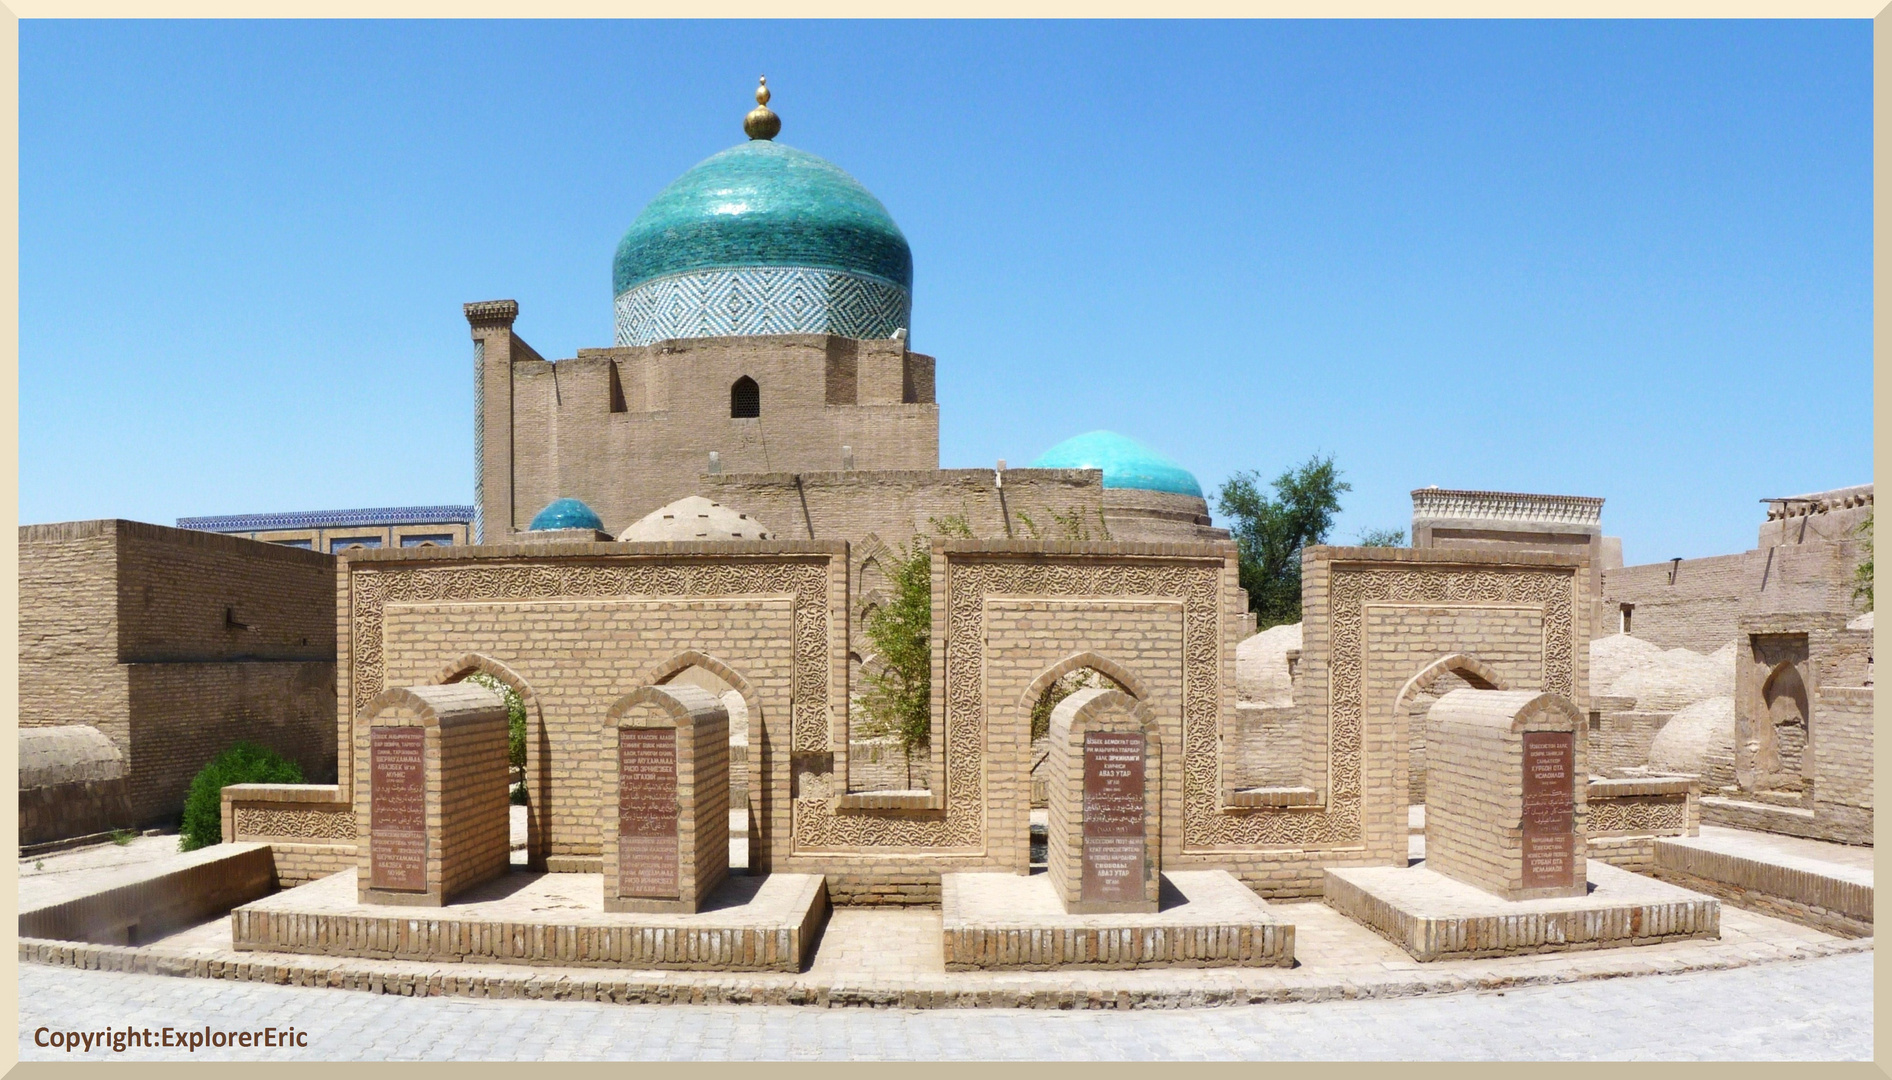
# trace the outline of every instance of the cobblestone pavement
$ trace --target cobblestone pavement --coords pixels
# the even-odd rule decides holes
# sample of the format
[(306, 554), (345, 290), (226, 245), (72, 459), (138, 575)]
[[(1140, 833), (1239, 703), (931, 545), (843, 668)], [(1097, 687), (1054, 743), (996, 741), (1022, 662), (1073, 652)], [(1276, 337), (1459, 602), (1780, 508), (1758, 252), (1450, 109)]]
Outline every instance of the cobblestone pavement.
[[(381, 996), (350, 992), (23, 965), (19, 979), (23, 1060), (128, 1059), (815, 1059), (1608, 1059), (1866, 1060), (1872, 1053), (1872, 954), (1868, 952), (1719, 971), (1608, 980), (1419, 998), (1164, 1011), (1052, 1012), (1029, 1010), (844, 1010), (751, 1006), (637, 1006)], [(34, 1045), (36, 1028), (201, 1027), (232, 1031), (292, 1027), (308, 1033), (307, 1047), (292, 1050), (162, 1049), (68, 1053)]]

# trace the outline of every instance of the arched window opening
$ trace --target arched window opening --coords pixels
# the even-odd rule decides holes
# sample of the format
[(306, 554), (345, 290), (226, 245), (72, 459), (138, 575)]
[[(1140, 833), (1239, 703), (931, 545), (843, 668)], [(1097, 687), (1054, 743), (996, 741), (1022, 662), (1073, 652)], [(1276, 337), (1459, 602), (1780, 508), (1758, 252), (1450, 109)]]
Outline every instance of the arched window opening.
[(760, 397), (758, 384), (750, 377), (742, 376), (731, 386), (731, 418), (757, 418), (760, 414)]

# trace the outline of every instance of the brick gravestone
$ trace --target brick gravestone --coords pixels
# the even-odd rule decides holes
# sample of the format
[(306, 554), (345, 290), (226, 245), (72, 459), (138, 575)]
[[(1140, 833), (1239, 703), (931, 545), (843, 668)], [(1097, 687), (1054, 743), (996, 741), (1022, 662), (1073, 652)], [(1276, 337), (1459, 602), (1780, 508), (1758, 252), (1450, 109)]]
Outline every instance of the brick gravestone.
[(698, 686), (675, 684), (643, 687), (619, 700), (609, 712), (605, 734), (607, 796), (600, 800), (605, 911), (696, 913), (708, 896), (727, 877), (729, 864), (729, 772), (728, 715), (720, 699)]
[(508, 713), (499, 695), (470, 682), (389, 690), (366, 705), (355, 749), (357, 835), (366, 840), (358, 846), (358, 897), (361, 903), (440, 906), (459, 893), (508, 872), (510, 856)]
[(1089, 688), (1066, 697), (1051, 714), (1046, 767), (1048, 805), (1047, 874), (1068, 914), (1156, 912), (1160, 883), (1160, 777), (1158, 744), (1145, 710), (1134, 697), (1108, 688)]
[(1535, 692), (1458, 689), (1433, 704), (1427, 716), (1429, 767), (1426, 815), (1426, 867), (1509, 900), (1579, 896), (1587, 894), (1585, 821), (1587, 778), (1580, 727), (1585, 720), (1568, 698)]

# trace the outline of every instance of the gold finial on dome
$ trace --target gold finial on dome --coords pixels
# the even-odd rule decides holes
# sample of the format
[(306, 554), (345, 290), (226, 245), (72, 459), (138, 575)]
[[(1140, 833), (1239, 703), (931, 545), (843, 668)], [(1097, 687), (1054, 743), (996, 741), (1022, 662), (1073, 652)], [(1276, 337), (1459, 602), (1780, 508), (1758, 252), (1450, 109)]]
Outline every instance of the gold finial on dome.
[(764, 76), (759, 79), (759, 84), (754, 96), (759, 106), (746, 115), (743, 122), (743, 128), (752, 140), (772, 140), (781, 130), (781, 121), (778, 115), (766, 107), (771, 95)]

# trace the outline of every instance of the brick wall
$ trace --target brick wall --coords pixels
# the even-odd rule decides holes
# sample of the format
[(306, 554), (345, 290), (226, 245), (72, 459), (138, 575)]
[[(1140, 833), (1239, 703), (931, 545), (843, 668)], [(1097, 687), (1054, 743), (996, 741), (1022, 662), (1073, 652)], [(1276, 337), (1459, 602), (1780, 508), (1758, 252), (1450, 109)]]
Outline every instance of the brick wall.
[[(731, 472), (812, 471), (840, 468), (843, 445), (851, 447), (857, 467), (868, 470), (933, 469), (938, 464), (938, 407), (933, 398), (933, 359), (906, 351), (904, 343), (807, 334), (677, 340), (641, 347), (580, 350), (577, 357), (550, 364), (511, 332), (516, 305), (501, 319), (474, 318), (473, 335), (484, 342), (483, 491), (488, 542), (502, 541), (554, 497), (577, 497), (594, 507), (613, 534), (665, 503), (696, 492), (713, 450)], [(761, 409), (757, 418), (731, 418), (730, 386), (745, 375), (759, 384)]]
[(1666, 648), (1685, 647), (1706, 655), (1738, 637), (1737, 621), (1744, 615), (1804, 611), (1857, 612), (1852, 596), (1854, 568), (1864, 553), (1857, 541), (1835, 543), (1818, 542), (1756, 549), (1744, 553), (1683, 560), (1676, 567), (1667, 562), (1609, 569), (1604, 572), (1604, 607), (1619, 609), (1624, 604), (1633, 604), (1630, 634)]
[[(474, 684), (412, 686), (378, 697), (353, 739), (353, 790), (350, 796), (356, 817), (358, 889), (363, 901), (439, 906), (463, 890), (506, 872), (510, 858), (510, 813), (507, 792), (507, 710), (499, 696)], [(371, 832), (373, 813), (372, 731), (389, 728), (409, 728), (424, 731), (422, 780), (427, 848), (424, 859), (425, 892), (374, 889)]]
[[(1183, 735), (1182, 657), (1183, 605), (1179, 600), (1025, 599), (987, 599), (985, 606), (985, 639), (987, 834), (993, 869), (1023, 873), (1029, 868), (1029, 786), (1032, 758), (1029, 713), (1036, 700), (1026, 692), (1045, 671), (1071, 654), (1090, 651), (1109, 659), (1132, 677), (1150, 718), (1151, 759), (1181, 760)], [(1181, 773), (1173, 771), (1158, 784), (1156, 772), (1146, 780), (1150, 803), (1160, 802), (1167, 820), (1181, 821), (1183, 792)], [(1181, 829), (1165, 832), (1165, 856), (1181, 857)]]
[[(729, 742), (727, 713), (715, 697), (700, 687), (687, 686), (640, 688), (613, 706), (607, 719), (606, 729), (611, 777), (599, 806), (598, 829), (601, 837), (605, 909), (609, 911), (673, 911), (693, 914), (727, 877), (729, 866)], [(620, 892), (619, 803), (622, 792), (619, 768), (621, 740), (640, 729), (656, 729), (674, 740), (676, 831), (671, 857), (676, 861), (676, 893), (673, 897), (625, 896)]]
[(19, 530), (20, 612), (19, 722), (24, 727), (88, 724), (101, 730), (125, 753), (129, 752), (129, 680), (118, 662), (117, 522), (108, 520), (25, 526)]
[(1871, 844), (1873, 836), (1873, 688), (1821, 685), (1815, 692), (1813, 704), (1814, 751), (1816, 767), (1814, 801), (1815, 817), (1829, 837), (1851, 843)]
[[(1047, 802), (1047, 875), (1067, 913), (1141, 911), (1156, 912), (1159, 897), (1161, 860), (1162, 801), (1149, 782), (1161, 776), (1161, 742), (1150, 729), (1148, 708), (1123, 692), (1100, 686), (1077, 691), (1059, 704), (1050, 717), (1046, 766)], [(1144, 736), (1143, 801), (1144, 819), (1138, 900), (1111, 902), (1083, 896), (1085, 848), (1089, 841), (1085, 828), (1087, 776), (1090, 770), (1086, 749), (1086, 735), (1092, 732), (1125, 733)]]
[[(1411, 802), (1426, 801), (1426, 731), (1423, 723), (1413, 723), (1414, 710), (1425, 702), (1395, 700), (1407, 683), (1440, 657), (1463, 653), (1485, 664), (1499, 675), (1505, 690), (1543, 689), (1545, 622), (1541, 605), (1448, 605), (1393, 603), (1367, 605), (1362, 615), (1366, 652), (1365, 683), (1370, 703), (1393, 712), (1407, 750), (1405, 767), (1397, 782)], [(1442, 673), (1425, 696), (1434, 700), (1458, 686), (1471, 685), (1448, 673)]]
[(334, 776), (335, 560), (330, 556), (241, 538), (121, 520), (98, 520), (21, 527), (21, 724), (26, 727), (86, 722), (102, 731), (125, 754), (134, 815), (141, 825), (173, 825), (192, 775), (231, 743), (245, 738), (285, 753), (316, 780)]
[(900, 471), (813, 471), (801, 473), (727, 473), (694, 479), (695, 492), (757, 518), (778, 538), (845, 539), (855, 541), (872, 534), (897, 547), (915, 536), (936, 535), (934, 521), (961, 516), (976, 537), (1030, 539), (1034, 530), (1045, 539), (1068, 539), (1058, 516), (1089, 530), (1088, 539), (1101, 539), (1104, 506), (1101, 472), (1094, 470), (1006, 470), (1003, 489), (995, 487), (993, 469), (924, 470)]
[(130, 730), (130, 793), (138, 820), (147, 825), (170, 824), (181, 810), (192, 777), (215, 757), (240, 740), (272, 749), (298, 764), (307, 783), (332, 783), (336, 776), (334, 664), (330, 661), (293, 662), (133, 664), (122, 667), (128, 676), (132, 704)]
[[(445, 664), (469, 652), (489, 656), (507, 665), (531, 685), (538, 708), (538, 728), (528, 734), (527, 784), (537, 857), (583, 857), (594, 871), (602, 853), (597, 816), (601, 798), (614, 795), (615, 760), (604, 745), (604, 717), (613, 704), (660, 664), (688, 648), (707, 653), (730, 665), (747, 680), (759, 699), (761, 716), (750, 715), (750, 748), (757, 747), (757, 727), (777, 727), (769, 736), (785, 747), (790, 706), (794, 635), (792, 602), (785, 599), (623, 599), (389, 604), (384, 612), (382, 645), (388, 684), (405, 685), (430, 681)], [(751, 794), (761, 786), (751, 774)]]
[(129, 663), (200, 662), (240, 660), (332, 661), (334, 654), (333, 588), (336, 560), (331, 556), (228, 536), (132, 522), (118, 522), (119, 552), (119, 660)]
[(510, 809), (506, 780), (509, 772), (507, 714), (503, 703), (482, 714), (442, 720), (438, 727), (438, 779), (430, 779), (430, 788), (437, 784), (440, 819), (440, 877), (443, 896), (448, 897), (506, 872), (510, 862)]

